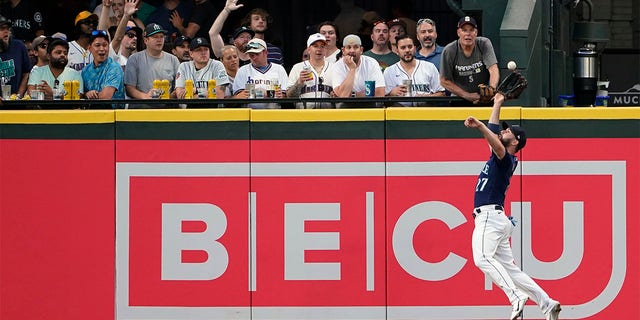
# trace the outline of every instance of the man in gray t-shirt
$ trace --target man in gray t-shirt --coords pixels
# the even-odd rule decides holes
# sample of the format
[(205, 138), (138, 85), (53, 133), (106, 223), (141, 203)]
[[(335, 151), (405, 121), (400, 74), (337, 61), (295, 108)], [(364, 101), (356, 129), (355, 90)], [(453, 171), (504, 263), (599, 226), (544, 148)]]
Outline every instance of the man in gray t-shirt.
[(477, 104), (480, 99), (478, 85), (481, 84), (489, 85), (496, 89), (499, 81), (499, 69), (497, 63), (497, 59), (491, 41), (487, 38), (477, 36), (477, 26), (475, 20), (471, 17), (466, 16), (459, 21), (457, 32), (459, 39), (448, 44), (443, 51), (440, 69), (440, 81), (442, 86), (454, 95), (461, 97), (470, 102)]
[[(168, 80), (170, 84), (170, 92), (172, 97), (175, 97), (174, 88), (175, 77), (179, 66), (179, 61), (175, 56), (163, 51), (166, 31), (159, 24), (151, 23), (145, 27), (144, 38), (146, 49), (130, 56), (127, 62), (125, 69), (124, 82), (127, 95), (133, 99), (152, 99), (153, 80)], [(135, 105), (135, 107), (143, 108), (150, 106)]]

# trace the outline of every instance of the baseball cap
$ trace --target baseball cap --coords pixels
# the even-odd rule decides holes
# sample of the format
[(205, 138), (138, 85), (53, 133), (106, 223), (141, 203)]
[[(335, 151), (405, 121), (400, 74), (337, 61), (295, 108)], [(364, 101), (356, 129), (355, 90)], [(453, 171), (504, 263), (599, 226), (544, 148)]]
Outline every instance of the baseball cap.
[(5, 25), (7, 24), (11, 26), (12, 25), (12, 21), (9, 19), (1, 15), (0, 16), (0, 25)]
[(174, 47), (178, 47), (182, 45), (184, 42), (191, 43), (191, 39), (189, 37), (182, 35), (181, 35), (177, 37), (176, 38), (173, 43)]
[(246, 46), (248, 50), (247, 49), (246, 53), (259, 53), (265, 50), (267, 46), (263, 39), (253, 38), (248, 42)]
[(66, 41), (67, 39), (67, 38), (66, 34), (59, 32), (55, 32), (57, 33), (54, 33), (51, 37), (55, 39), (61, 39)]
[(32, 43), (32, 47), (35, 48), (41, 44), (42, 42), (46, 40), (47, 40), (49, 44), (53, 39), (52, 37), (49, 37), (42, 35), (39, 36), (33, 39)]
[(75, 21), (75, 25), (77, 26), (79, 22), (90, 18), (96, 20), (100, 19), (99, 18), (97, 15), (85, 10), (86, 11), (82, 11), (76, 15)]
[(157, 33), (161, 33), (166, 34), (167, 32), (161, 25), (154, 23), (149, 23), (145, 28), (144, 33), (144, 37), (148, 37), (153, 35)]
[(361, 40), (359, 36), (352, 34), (348, 34), (343, 40), (343, 46), (352, 45), (357, 45), (362, 46), (362, 44)]
[(233, 40), (234, 40), (241, 34), (245, 32), (249, 33), (252, 38), (255, 36), (255, 32), (249, 28), (245, 26), (243, 26), (236, 29), (233, 34)]
[(474, 18), (469, 16), (465, 16), (458, 21), (457, 28), (461, 28), (463, 25), (468, 24), (472, 25), (475, 28), (477, 28), (477, 24), (475, 19)]
[(309, 36), (307, 42), (307, 47), (311, 46), (314, 43), (318, 41), (322, 41), (326, 43), (326, 37), (319, 33), (316, 33)]
[(517, 125), (511, 125), (505, 121), (504, 122), (503, 120), (502, 125), (503, 130), (509, 128), (514, 135), (517, 140), (518, 140), (518, 144), (516, 148), (516, 152), (517, 151), (525, 147), (526, 143), (526, 134), (525, 130), (521, 127)]
[(199, 47), (205, 47), (210, 48), (210, 44), (209, 43), (205, 38), (201, 37), (197, 37), (190, 42), (189, 49), (192, 50), (193, 50)]
[(139, 36), (142, 34), (142, 29), (136, 26), (127, 26), (125, 32), (128, 32), (132, 30)]

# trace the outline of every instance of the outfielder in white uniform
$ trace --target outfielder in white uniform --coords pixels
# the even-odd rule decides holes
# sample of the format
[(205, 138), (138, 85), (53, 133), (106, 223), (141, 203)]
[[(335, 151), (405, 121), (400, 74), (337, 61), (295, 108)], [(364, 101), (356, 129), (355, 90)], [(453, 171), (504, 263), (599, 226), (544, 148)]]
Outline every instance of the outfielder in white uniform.
[(465, 127), (478, 129), (491, 147), (491, 156), (480, 173), (475, 190), (473, 215), (475, 226), (472, 236), (472, 251), (475, 264), (503, 290), (512, 304), (512, 311), (510, 319), (514, 320), (521, 316), (525, 305), (529, 298), (538, 304), (548, 320), (557, 320), (561, 307), (559, 302), (550, 298), (548, 294), (515, 264), (511, 247), (510, 239), (515, 223), (505, 215), (504, 206), (505, 195), (518, 162), (515, 154), (526, 145), (526, 133), (521, 127), (502, 122), (502, 130), (500, 130), (500, 111), (505, 98), (501, 93), (497, 93), (494, 98), (493, 106), (489, 121), (488, 126), (471, 116), (464, 121)]
[[(293, 66), (289, 75), (287, 96), (293, 98), (297, 97), (306, 98), (327, 98), (331, 97), (333, 89), (328, 83), (328, 70), (332, 63), (325, 61), (324, 54), (325, 56), (327, 40), (323, 35), (316, 33), (308, 37), (307, 44), (307, 49), (310, 55), (309, 60), (298, 63)], [(317, 108), (333, 108), (332, 104), (328, 102), (308, 102), (295, 104), (297, 108), (306, 108), (310, 109)]]
[[(234, 97), (245, 99), (249, 98), (249, 92), (245, 91), (246, 84), (253, 84), (256, 98), (262, 98), (267, 97), (267, 91), (274, 90), (274, 98), (283, 98), (285, 95), (284, 91), (287, 90), (288, 76), (285, 69), (281, 65), (269, 62), (267, 59), (267, 46), (263, 39), (253, 38), (247, 45), (248, 49), (246, 52), (250, 55), (251, 63), (243, 66), (239, 68), (233, 83), (233, 89)], [(256, 109), (280, 109), (279, 103), (252, 103), (247, 106)], [(280, 88), (274, 89), (276, 86)]]
[(208, 81), (212, 79), (216, 80), (216, 98), (224, 98), (225, 94), (224, 88), (229, 82), (224, 65), (219, 61), (210, 58), (210, 47), (209, 42), (204, 38), (200, 37), (192, 40), (189, 46), (192, 61), (182, 62), (179, 66), (176, 76), (176, 98), (183, 99), (186, 93), (185, 88), (185, 81), (190, 78), (194, 83), (194, 88), (193, 97), (197, 98), (199, 93), (201, 97), (206, 97), (208, 86)]
[[(407, 34), (397, 38), (397, 48), (400, 61), (385, 69), (384, 76), (386, 85), (385, 92), (387, 96), (416, 96), (420, 97), (435, 96), (444, 96), (445, 89), (440, 85), (439, 72), (433, 63), (415, 59), (415, 53), (416, 49), (410, 36)], [(405, 106), (415, 106), (421, 103), (416, 102), (398, 102), (398, 104)], [(402, 82), (405, 80), (411, 80), (411, 87), (409, 88)]]

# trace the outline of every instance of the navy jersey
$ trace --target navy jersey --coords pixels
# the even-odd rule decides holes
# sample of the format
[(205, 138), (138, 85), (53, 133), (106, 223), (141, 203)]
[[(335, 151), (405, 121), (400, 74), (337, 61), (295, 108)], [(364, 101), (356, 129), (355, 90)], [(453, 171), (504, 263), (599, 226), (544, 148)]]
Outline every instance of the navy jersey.
[(474, 208), (485, 205), (494, 204), (503, 206), (506, 192), (510, 183), (510, 179), (517, 166), (518, 161), (516, 157), (507, 152), (501, 160), (492, 152), (491, 156), (480, 173), (476, 185), (474, 199)]

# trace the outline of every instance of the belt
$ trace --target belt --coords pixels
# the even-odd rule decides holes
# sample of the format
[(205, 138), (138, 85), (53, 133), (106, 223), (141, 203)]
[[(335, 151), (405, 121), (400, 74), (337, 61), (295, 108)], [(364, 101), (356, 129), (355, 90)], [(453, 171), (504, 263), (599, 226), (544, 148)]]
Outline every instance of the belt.
[(483, 211), (490, 210), (495, 210), (504, 211), (504, 210), (503, 206), (499, 205), (485, 205), (483, 206), (474, 208), (474, 213), (473, 211), (472, 216), (475, 220), (475, 217)]

